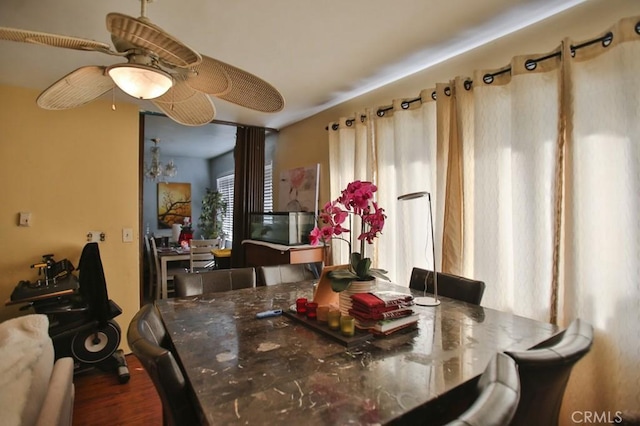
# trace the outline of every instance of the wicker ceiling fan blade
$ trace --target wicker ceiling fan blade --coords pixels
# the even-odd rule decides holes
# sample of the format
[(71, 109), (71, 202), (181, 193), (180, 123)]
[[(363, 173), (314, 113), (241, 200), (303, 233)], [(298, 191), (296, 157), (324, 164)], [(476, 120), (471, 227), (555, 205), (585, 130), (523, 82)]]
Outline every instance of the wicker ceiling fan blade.
[(197, 91), (188, 86), (183, 79), (175, 79), (174, 85), (168, 92), (160, 97), (152, 100), (153, 103), (165, 113), (168, 117), (181, 124), (191, 126), (198, 126), (210, 123), (214, 118), (216, 113), (214, 105), (208, 95)]
[(270, 84), (256, 76), (241, 69), (217, 60), (205, 56), (206, 60), (214, 62), (225, 70), (229, 77), (231, 82), (231, 89), (228, 93), (215, 96), (238, 105), (259, 111), (266, 112), (276, 112), (281, 111), (284, 107), (285, 101), (282, 95)]
[(228, 94), (232, 89), (231, 81), (229, 75), (223, 66), (217, 61), (203, 55), (201, 64), (193, 67), (191, 72), (187, 75), (186, 82), (191, 88), (210, 95), (219, 96)]
[(153, 53), (166, 62), (175, 66), (185, 68), (194, 66), (200, 63), (202, 59), (199, 53), (189, 47), (159, 27), (151, 23), (145, 18), (135, 18), (119, 13), (108, 13), (106, 20), (107, 28), (112, 35), (118, 39), (124, 40), (133, 45), (147, 50)]
[(61, 110), (68, 109), (80, 106), (92, 101), (110, 90), (115, 86), (111, 78), (105, 74), (106, 67), (98, 66), (86, 66), (77, 69), (56, 82), (40, 94), (37, 100), (37, 104), (42, 108), (52, 110)]
[(92, 40), (75, 37), (26, 30), (4, 27), (0, 27), (0, 40), (20, 42), (72, 49), (90, 51), (95, 51), (115, 55), (120, 55), (112, 50), (110, 45), (100, 42)]

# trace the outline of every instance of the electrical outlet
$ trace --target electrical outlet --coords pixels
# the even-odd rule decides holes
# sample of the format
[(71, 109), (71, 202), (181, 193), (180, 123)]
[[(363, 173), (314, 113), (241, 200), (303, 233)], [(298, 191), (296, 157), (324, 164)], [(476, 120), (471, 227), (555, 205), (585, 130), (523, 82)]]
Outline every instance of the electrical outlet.
[(101, 231), (88, 231), (86, 238), (87, 242), (99, 242), (104, 241), (105, 238), (105, 234)]
[(133, 232), (132, 228), (123, 228), (122, 231), (122, 241), (126, 243), (134, 242), (133, 241)]

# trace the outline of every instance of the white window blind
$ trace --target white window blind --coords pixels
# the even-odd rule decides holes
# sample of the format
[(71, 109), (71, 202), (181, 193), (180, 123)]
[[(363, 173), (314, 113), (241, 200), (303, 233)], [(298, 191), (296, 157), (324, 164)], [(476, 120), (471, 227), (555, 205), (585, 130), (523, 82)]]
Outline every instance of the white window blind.
[(234, 173), (229, 175), (223, 176), (217, 179), (217, 190), (220, 192), (227, 203), (227, 207), (226, 214), (223, 221), (223, 231), (227, 240), (233, 240), (233, 212), (234, 190)]
[[(223, 231), (227, 240), (233, 240), (233, 211), (234, 189), (234, 174), (230, 174), (217, 179), (217, 189), (223, 196), (227, 203), (227, 211), (223, 223)], [(264, 212), (273, 212), (273, 195), (272, 162), (271, 162), (265, 166), (264, 193)]]
[(273, 212), (273, 191), (272, 168), (272, 162), (265, 165), (264, 182), (264, 212)]

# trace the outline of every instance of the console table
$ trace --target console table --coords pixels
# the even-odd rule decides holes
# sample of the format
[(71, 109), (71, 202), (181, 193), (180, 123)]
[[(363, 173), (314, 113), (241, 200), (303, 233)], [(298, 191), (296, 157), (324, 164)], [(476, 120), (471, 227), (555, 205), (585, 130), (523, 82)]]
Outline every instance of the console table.
[(289, 246), (264, 242), (255, 240), (244, 240), (242, 243), (245, 253), (245, 262), (247, 267), (254, 267), (284, 264), (293, 264), (323, 262), (324, 246), (305, 245)]

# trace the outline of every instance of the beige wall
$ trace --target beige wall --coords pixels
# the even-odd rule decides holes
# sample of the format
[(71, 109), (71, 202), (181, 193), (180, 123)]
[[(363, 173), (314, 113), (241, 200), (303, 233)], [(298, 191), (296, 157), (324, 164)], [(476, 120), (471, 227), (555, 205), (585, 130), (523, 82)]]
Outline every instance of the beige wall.
[[(325, 127), (342, 116), (351, 117), (368, 107), (389, 106), (394, 98), (414, 98), (419, 96), (421, 90), (435, 87), (435, 83), (446, 82), (458, 76), (472, 76), (475, 69), (499, 68), (508, 65), (513, 56), (531, 53), (546, 53), (556, 48), (564, 37), (569, 37), (576, 41), (586, 40), (598, 36), (623, 17), (640, 15), (640, 0), (590, 0), (583, 4), (550, 19), (440, 64), (337, 106), (281, 130), (274, 158), (274, 177), (278, 177), (283, 170), (315, 163), (321, 163), (320, 198), (320, 206), (330, 199), (328, 165), (328, 139)], [(277, 185), (274, 185), (274, 200), (278, 200)], [(356, 55), (357, 46), (353, 47)]]
[[(3, 182), (0, 200), (0, 299), (5, 302), (20, 279), (37, 279), (37, 274), (29, 265), (40, 261), (42, 254), (53, 253), (58, 261), (66, 257), (76, 266), (85, 243), (87, 231), (98, 230), (106, 233), (106, 241), (99, 244), (110, 297), (123, 308), (124, 313), (116, 319), (123, 330), (123, 342), (122, 347), (126, 348), (126, 329), (132, 317), (139, 308), (138, 211), (138, 109), (133, 105), (121, 104), (112, 112), (110, 102), (98, 101), (69, 111), (48, 111), (38, 108), (35, 101), (39, 92), (0, 85), (0, 181)], [(23, 211), (32, 212), (32, 224), (29, 228), (17, 226), (18, 213)], [(122, 243), (122, 227), (132, 228), (134, 232), (134, 243)]]

